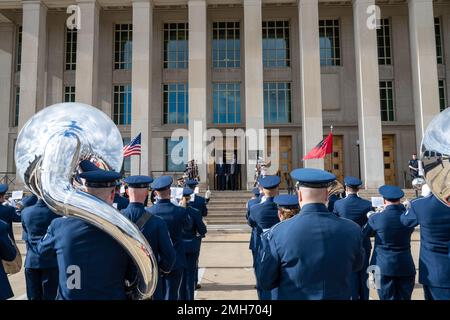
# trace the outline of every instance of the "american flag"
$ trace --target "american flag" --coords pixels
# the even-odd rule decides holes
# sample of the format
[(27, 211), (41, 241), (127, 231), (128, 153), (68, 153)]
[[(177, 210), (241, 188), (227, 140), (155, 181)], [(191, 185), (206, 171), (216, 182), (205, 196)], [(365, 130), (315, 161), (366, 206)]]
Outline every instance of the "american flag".
[(123, 153), (125, 158), (134, 155), (141, 155), (141, 133), (139, 133), (129, 144), (124, 146), (123, 149)]

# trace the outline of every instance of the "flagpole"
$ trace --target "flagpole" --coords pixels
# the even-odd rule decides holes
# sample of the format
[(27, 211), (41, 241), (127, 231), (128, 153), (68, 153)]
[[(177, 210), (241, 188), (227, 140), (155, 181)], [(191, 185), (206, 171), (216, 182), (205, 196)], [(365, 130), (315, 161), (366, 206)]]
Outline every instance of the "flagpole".
[(139, 175), (141, 175), (141, 154), (139, 154)]
[[(333, 173), (333, 168), (334, 170), (333, 165), (334, 156), (333, 147), (332, 150), (330, 159), (331, 163), (330, 162), (331, 173)], [(331, 125), (330, 128), (331, 133), (333, 133), (333, 125)], [(332, 148), (333, 146), (333, 136), (331, 140)]]

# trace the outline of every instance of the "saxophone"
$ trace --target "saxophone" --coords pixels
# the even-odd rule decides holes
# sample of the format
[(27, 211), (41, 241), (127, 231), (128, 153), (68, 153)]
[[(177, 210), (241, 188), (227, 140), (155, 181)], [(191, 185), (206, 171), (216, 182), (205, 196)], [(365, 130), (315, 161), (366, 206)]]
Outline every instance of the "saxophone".
[(122, 166), (123, 158), (123, 144), (121, 135), (117, 127), (106, 114), (94, 107), (80, 103), (60, 103), (45, 108), (33, 116), (22, 128), (17, 139), (15, 151), (15, 159), (18, 176), (29, 190), (44, 201), (54, 212), (60, 215), (79, 218), (93, 225), (107, 233), (121, 244), (134, 261), (139, 272), (136, 280), (127, 288), (134, 299), (149, 299), (155, 291), (158, 277), (156, 260), (149, 244), (136, 226), (112, 206), (74, 186), (74, 179), (80, 161), (87, 159), (96, 162), (102, 168), (119, 172)]

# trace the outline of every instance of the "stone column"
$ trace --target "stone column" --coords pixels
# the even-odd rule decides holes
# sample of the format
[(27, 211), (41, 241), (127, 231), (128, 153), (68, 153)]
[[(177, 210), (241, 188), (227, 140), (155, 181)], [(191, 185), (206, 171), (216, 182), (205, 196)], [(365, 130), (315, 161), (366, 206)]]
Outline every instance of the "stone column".
[(416, 134), (416, 141), (418, 152), (420, 149), (421, 141), (428, 124), (440, 110), (439, 103), (437, 65), (434, 22), (433, 5), (433, 0), (409, 0), (408, 4), (409, 12), (409, 22), (410, 46), (412, 69), (414, 106)]
[(244, 0), (244, 48), (245, 96), (245, 123), (247, 132), (246, 143), (246, 173), (247, 189), (253, 188), (256, 159), (256, 151), (258, 150), (265, 154), (265, 146), (264, 139), (260, 139), (260, 133), (264, 128), (264, 111), (263, 88), (263, 72), (262, 49), (262, 15), (261, 0)]
[(77, 3), (80, 9), (80, 28), (77, 32), (77, 55), (75, 89), (76, 101), (95, 106), (97, 106), (97, 94), (98, 54), (99, 16), (100, 10), (99, 6), (95, 0), (78, 0)]
[(204, 157), (206, 142), (204, 138), (207, 126), (207, 102), (206, 98), (207, 76), (207, 5), (206, 0), (189, 0), (188, 5), (189, 27), (189, 66), (188, 64), (189, 98), (189, 132), (190, 138), (188, 143), (189, 153), (188, 160), (194, 159), (197, 160), (200, 179), (202, 184), (206, 183), (207, 169), (206, 156)]
[[(152, 50), (153, 28), (153, 4), (151, 0), (133, 0), (133, 22), (132, 79), (132, 110), (131, 139), (141, 132), (141, 158), (135, 156), (131, 157), (131, 174), (139, 174), (139, 166), (140, 164), (141, 174), (148, 175), (151, 173), (151, 156), (150, 152), (152, 141), (151, 99), (152, 85)], [(152, 151), (157, 153), (157, 150)]]
[(0, 111), (2, 116), (0, 118), (0, 171), (4, 172), (8, 171), (8, 143), (10, 123), (14, 100), (12, 98), (12, 86), (11, 88), (13, 73), (13, 56), (15, 40), (14, 33), (14, 25), (11, 23), (0, 23), (0, 48)]
[(355, 41), (355, 49), (356, 69), (358, 118), (360, 149), (361, 173), (362, 179), (366, 188), (377, 188), (384, 183), (384, 170), (380, 103), (379, 86), (379, 74), (377, 50), (376, 27), (369, 28), (367, 10), (369, 6), (375, 5), (375, 0), (353, 0), (353, 14)]
[(45, 87), (46, 47), (46, 21), (47, 9), (41, 1), (23, 1), (22, 49), (21, 54), (20, 89), (19, 122), (19, 129), (39, 110), (45, 107)]
[[(298, 4), (300, 48), (300, 75), (302, 119), (302, 133), (303, 157), (320, 142), (323, 138), (322, 106), (321, 95), (321, 78), (320, 61), (319, 38), (319, 31), (318, 0), (299, 0)], [(314, 159), (304, 161), (304, 167), (324, 169), (324, 164), (323, 159)]]

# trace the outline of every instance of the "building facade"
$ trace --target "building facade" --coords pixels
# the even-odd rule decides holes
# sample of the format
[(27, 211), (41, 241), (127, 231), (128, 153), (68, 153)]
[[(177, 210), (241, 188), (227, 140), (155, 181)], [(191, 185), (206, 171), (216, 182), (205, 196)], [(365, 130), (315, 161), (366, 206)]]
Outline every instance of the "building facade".
[[(223, 132), (227, 129), (278, 129), (280, 137), (278, 149), (279, 169), (282, 174), (296, 167), (323, 167), (334, 172), (341, 179), (346, 175), (361, 176), (367, 188), (376, 188), (384, 182), (404, 186), (409, 184), (408, 161), (412, 153), (417, 152), (427, 123), (448, 105), (450, 90), (450, 0), (360, 0), (346, 1), (297, 0), (81, 0), (0, 0), (0, 172), (14, 172), (14, 146), (19, 130), (32, 115), (46, 106), (62, 102), (83, 102), (100, 108), (118, 125), (126, 144), (138, 133), (142, 133), (142, 156), (125, 160), (124, 171), (136, 173), (140, 164), (142, 173), (155, 175), (184, 171), (184, 165), (173, 160), (171, 155), (178, 142), (170, 140), (174, 129), (185, 128), (192, 134), (197, 129), (216, 129)], [(217, 139), (213, 155), (229, 160), (234, 150), (242, 150), (246, 161), (241, 165), (240, 188), (253, 185), (254, 165), (246, 164), (255, 159), (259, 150), (252, 150), (248, 140), (235, 139), (230, 154), (219, 151), (228, 143)], [(302, 157), (328, 133), (333, 125), (334, 153), (323, 160), (302, 161)], [(200, 179), (214, 189), (214, 165), (200, 163)], [(198, 159), (208, 142), (192, 143), (185, 139), (189, 151), (183, 157)], [(77, 5), (80, 30), (69, 30), (66, 23), (71, 17), (70, 5)], [(379, 19), (372, 18), (379, 7)]]

